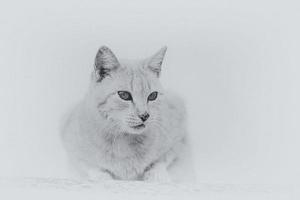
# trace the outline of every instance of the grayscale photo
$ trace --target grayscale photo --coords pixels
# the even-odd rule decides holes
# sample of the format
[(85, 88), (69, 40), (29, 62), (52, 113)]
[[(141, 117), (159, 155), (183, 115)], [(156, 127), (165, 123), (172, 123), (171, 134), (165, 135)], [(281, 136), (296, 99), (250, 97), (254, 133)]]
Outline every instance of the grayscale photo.
[(228, 0), (198, 1), (194, 0), (180, 1), (105, 0), (79, 1), (64, 0), (40, 1), (3, 1), (0, 7), (0, 85), (1, 89), (0, 110), (0, 199), (47, 199), (99, 199), (116, 200), (154, 199), (171, 200), (175, 199), (232, 200), (300, 200), (300, 56), (300, 3), (292, 0), (284, 1), (261, 0), (247, 1)]

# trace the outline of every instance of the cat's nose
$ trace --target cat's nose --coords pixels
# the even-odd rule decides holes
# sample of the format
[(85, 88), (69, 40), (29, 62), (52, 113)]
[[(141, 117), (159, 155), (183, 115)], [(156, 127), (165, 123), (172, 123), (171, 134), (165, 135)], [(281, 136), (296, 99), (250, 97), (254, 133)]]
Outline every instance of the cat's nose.
[(150, 115), (148, 115), (150, 114), (146, 112), (140, 115), (139, 116), (140, 119), (144, 122), (148, 119)]

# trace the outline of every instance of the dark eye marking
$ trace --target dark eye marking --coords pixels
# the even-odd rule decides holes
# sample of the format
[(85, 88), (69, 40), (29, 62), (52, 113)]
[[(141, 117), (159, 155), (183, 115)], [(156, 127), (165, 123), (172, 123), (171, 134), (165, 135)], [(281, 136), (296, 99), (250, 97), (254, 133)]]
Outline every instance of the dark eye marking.
[(132, 101), (133, 100), (131, 95), (130, 92), (126, 91), (118, 91), (118, 94), (121, 99), (128, 101)]
[(158, 92), (156, 91), (154, 92), (153, 92), (149, 95), (147, 100), (149, 101), (153, 101), (157, 98), (158, 94)]

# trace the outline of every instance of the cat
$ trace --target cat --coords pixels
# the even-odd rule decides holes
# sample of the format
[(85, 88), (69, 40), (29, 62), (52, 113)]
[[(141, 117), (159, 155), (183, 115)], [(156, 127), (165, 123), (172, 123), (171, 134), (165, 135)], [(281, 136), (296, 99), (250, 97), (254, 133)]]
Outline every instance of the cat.
[[(108, 47), (102, 46), (97, 52), (88, 92), (81, 102), (68, 114), (61, 131), (62, 141), (72, 165), (81, 176), (88, 180), (137, 180), (167, 182), (177, 179), (170, 175), (174, 167), (191, 156), (188, 152), (189, 145), (185, 123), (186, 113), (183, 101), (179, 97), (164, 90), (160, 82), (161, 68), (167, 48), (163, 47), (151, 57), (139, 60), (119, 60)], [(179, 169), (173, 173), (186, 175), (190, 170)]]

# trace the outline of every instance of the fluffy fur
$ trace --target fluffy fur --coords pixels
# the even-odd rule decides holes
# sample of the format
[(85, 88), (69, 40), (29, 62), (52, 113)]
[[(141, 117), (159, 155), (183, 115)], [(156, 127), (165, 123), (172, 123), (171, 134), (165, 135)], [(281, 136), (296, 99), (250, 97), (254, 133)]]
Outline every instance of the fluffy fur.
[[(181, 159), (180, 155), (186, 151), (187, 143), (185, 125), (185, 112), (183, 102), (176, 96), (172, 95), (163, 89), (159, 80), (162, 62), (166, 51), (165, 47), (149, 58), (141, 60), (129, 61), (119, 60), (108, 47), (100, 47), (95, 59), (95, 67), (91, 77), (91, 81), (88, 93), (85, 97), (69, 114), (62, 128), (62, 138), (72, 164), (83, 177), (94, 180), (110, 179), (129, 180), (170, 181), (169, 171)], [(133, 99), (128, 101), (120, 98), (117, 91), (129, 91)], [(148, 97), (154, 90), (159, 93), (155, 100), (149, 102)], [(149, 117), (144, 123), (139, 116), (144, 113), (148, 113)]]

